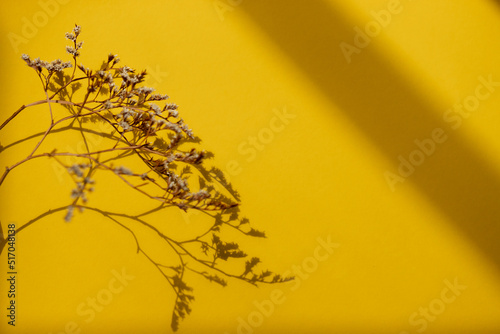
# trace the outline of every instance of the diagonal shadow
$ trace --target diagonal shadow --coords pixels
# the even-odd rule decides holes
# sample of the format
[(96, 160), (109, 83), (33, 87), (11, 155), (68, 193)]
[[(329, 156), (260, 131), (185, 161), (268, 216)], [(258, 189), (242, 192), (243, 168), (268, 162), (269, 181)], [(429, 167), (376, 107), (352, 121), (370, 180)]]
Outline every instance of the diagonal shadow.
[[(445, 110), (435, 110), (391, 64), (390, 55), (377, 54), (374, 45), (370, 45), (358, 54), (354, 54), (352, 63), (348, 65), (339, 47), (341, 41), (353, 44), (354, 32), (352, 23), (347, 20), (340, 10), (321, 0), (297, 0), (292, 2), (285, 0), (255, 0), (244, 2), (241, 7), (247, 14), (268, 36), (317, 86), (332, 102), (339, 107), (394, 164), (393, 173), (397, 173), (398, 155), (408, 156), (416, 147), (413, 140), (429, 138), (433, 129), (442, 128), (448, 136), (448, 140), (437, 147), (435, 155), (430, 156), (408, 179), (471, 240), (496, 267), (500, 270), (500, 244), (497, 239), (500, 234), (500, 206), (498, 202), (500, 195), (500, 183), (497, 172), (462, 136), (459, 131), (454, 131), (441, 117)], [(429, 247), (423, 239), (422, 247)], [(486, 77), (489, 73), (477, 73)]]

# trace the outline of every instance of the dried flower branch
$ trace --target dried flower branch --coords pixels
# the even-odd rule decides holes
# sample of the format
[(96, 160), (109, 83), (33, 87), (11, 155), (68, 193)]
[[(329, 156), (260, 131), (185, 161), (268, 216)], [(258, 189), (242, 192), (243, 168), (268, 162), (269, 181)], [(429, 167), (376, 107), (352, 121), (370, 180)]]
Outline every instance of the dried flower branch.
[[(239, 195), (225, 178), (222, 172), (215, 167), (207, 168), (203, 162), (213, 154), (193, 147), (185, 149), (186, 144), (196, 144), (200, 141), (179, 114), (177, 104), (165, 102), (170, 96), (154, 93), (154, 88), (141, 86), (147, 75), (146, 71), (137, 71), (127, 66), (118, 66), (120, 60), (117, 55), (109, 54), (99, 69), (92, 70), (79, 63), (83, 42), (79, 41), (81, 27), (76, 25), (72, 32), (66, 34), (66, 38), (73, 43), (65, 49), (73, 58), (73, 62), (64, 62), (59, 59), (49, 62), (23, 55), (22, 59), (33, 69), (40, 79), (46, 99), (23, 105), (0, 125), (0, 131), (14, 120), (24, 109), (47, 103), (51, 120), (45, 132), (33, 135), (40, 138), (29, 154), (23, 159), (7, 167), (0, 178), (0, 187), (11, 171), (21, 165), (42, 157), (47, 157), (55, 161), (66, 170), (74, 185), (70, 195), (71, 200), (67, 206), (45, 212), (19, 228), (18, 233), (37, 221), (57, 212), (66, 210), (65, 221), (70, 222), (73, 218), (76, 210), (82, 211), (86, 209), (97, 213), (130, 232), (134, 239), (137, 249), (164, 277), (177, 296), (173, 309), (171, 326), (174, 331), (178, 329), (179, 322), (191, 312), (191, 303), (194, 299), (193, 290), (185, 281), (188, 272), (224, 286), (228, 285), (226, 279), (237, 279), (251, 284), (283, 282), (292, 279), (266, 270), (257, 273), (256, 268), (261, 262), (259, 258), (254, 257), (246, 261), (241, 271), (236, 273), (228, 271), (221, 263), (231, 260), (237, 261), (248, 256), (237, 243), (223, 240), (222, 230), (232, 229), (252, 237), (265, 237), (265, 233), (250, 227), (247, 218), (240, 219), (238, 205)], [(88, 205), (90, 194), (98, 184), (94, 181), (97, 173), (107, 173), (121, 181), (126, 187), (158, 203), (158, 207), (138, 215), (107, 211)], [(145, 219), (149, 214), (173, 206), (186, 210), (198, 210), (214, 220), (203, 231), (193, 230), (193, 235), (185, 240), (177, 240), (167, 235), (157, 226)], [(130, 221), (141, 227), (145, 227), (156, 233), (173, 251), (175, 258), (170, 258), (168, 265), (156, 260), (145, 251), (135, 233)], [(86, 153), (62, 152), (56, 147), (51, 152), (38, 153), (42, 144), (49, 135), (58, 131), (75, 130), (79, 131), (86, 148)], [(92, 151), (88, 144), (89, 136), (100, 136), (108, 141), (109, 147)], [(141, 168), (114, 164), (131, 156), (143, 163)], [(64, 107), (69, 113), (57, 119), (52, 109), (53, 104)], [(93, 124), (97, 122), (104, 124), (105, 131), (84, 127), (84, 123)], [(77, 101), (76, 90), (86, 87), (82, 99)], [(68, 164), (63, 158), (70, 157), (80, 162)], [(6, 150), (22, 140), (0, 148)], [(0, 252), (5, 244), (2, 240)]]

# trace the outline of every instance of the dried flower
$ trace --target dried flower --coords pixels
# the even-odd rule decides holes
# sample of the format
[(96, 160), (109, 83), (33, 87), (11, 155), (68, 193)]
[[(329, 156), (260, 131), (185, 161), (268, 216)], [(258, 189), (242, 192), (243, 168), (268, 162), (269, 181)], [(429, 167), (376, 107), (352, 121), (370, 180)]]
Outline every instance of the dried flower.
[(94, 184), (95, 182), (94, 180), (88, 177), (85, 177), (84, 182), (87, 184)]
[(74, 57), (78, 57), (80, 54), (76, 49), (70, 46), (66, 46), (66, 52), (74, 56)]
[(165, 100), (169, 98), (169, 96), (164, 94), (152, 94), (149, 99), (149, 100), (154, 101), (160, 101)]
[(152, 93), (155, 89), (154, 88), (146, 87), (141, 87), (137, 89), (137, 93), (139, 94), (143, 94), (147, 95)]
[(125, 167), (121, 166), (114, 169), (114, 171), (115, 173), (120, 174), (129, 175), (133, 175), (133, 172), (129, 169)]
[(73, 34), (74, 32), (75, 36), (78, 36), (80, 34), (81, 30), (81, 26), (77, 25), (76, 24), (74, 29), (73, 30)]
[(67, 211), (67, 212), (64, 219), (66, 222), (70, 222), (73, 216), (74, 211), (74, 207), (72, 206), (68, 206)]
[(66, 33), (65, 37), (69, 40), (74, 41), (76, 41), (76, 36), (74, 34), (70, 33)]
[(83, 177), (84, 171), (85, 168), (91, 167), (87, 164), (73, 164), (73, 165), (67, 168), (69, 173), (72, 174), (76, 175), (78, 177)]
[(108, 99), (104, 104), (104, 108), (107, 109), (111, 109), (113, 106), (112, 101), (111, 103)]
[(178, 107), (178, 105), (174, 103), (170, 103), (165, 105), (165, 110), (176, 110)]
[(154, 111), (156, 115), (161, 115), (162, 110), (161, 109), (158, 105), (155, 104), (151, 104), (150, 106), (153, 111)]
[(121, 121), (117, 123), (119, 124), (118, 125), (122, 128), (124, 132), (127, 132), (132, 130), (132, 127), (125, 121)]
[[(37, 156), (48, 156), (64, 166), (75, 185), (70, 194), (72, 202), (67, 208), (64, 220), (70, 223), (76, 207), (83, 211), (88, 194), (94, 190), (93, 174), (104, 172), (120, 179), (125, 187), (161, 204), (160, 208), (174, 206), (185, 211), (192, 209), (213, 213), (215, 222), (200, 234), (200, 229), (192, 230), (194, 236), (186, 241), (178, 241), (155, 231), (155, 227), (147, 222), (146, 214), (134, 216), (121, 213), (111, 213), (85, 205), (87, 209), (96, 212), (126, 228), (119, 220), (126, 218), (156, 232), (162, 237), (177, 255), (177, 266), (165, 266), (151, 259), (136, 236), (137, 250), (145, 254), (147, 259), (162, 271), (173, 270), (166, 277), (178, 296), (173, 310), (171, 327), (176, 331), (180, 319), (185, 317), (192, 301), (191, 289), (184, 281), (184, 271), (190, 270), (213, 282), (225, 285), (225, 280), (218, 276), (219, 273), (253, 284), (283, 282), (289, 279), (264, 271), (258, 274), (254, 268), (261, 260), (254, 258), (246, 262), (243, 274), (231, 272), (219, 264), (221, 260), (237, 259), (247, 256), (236, 243), (222, 241), (219, 233), (225, 227), (238, 230), (247, 236), (264, 237), (264, 233), (248, 227), (248, 222), (243, 219), (239, 221), (236, 207), (239, 196), (220, 170), (214, 167), (207, 169), (202, 162), (209, 156), (207, 152), (192, 147), (195, 138), (193, 132), (179, 115), (177, 104), (160, 102), (169, 99), (167, 94), (154, 94), (154, 88), (141, 86), (147, 75), (146, 71), (137, 72), (128, 66), (119, 67), (115, 66), (120, 60), (117, 55), (110, 53), (102, 66), (95, 70), (76, 64), (83, 75), (52, 75), (72, 67), (72, 62), (65, 62), (59, 59), (49, 62), (23, 54), (21, 58), (42, 80), (44, 94), (56, 97), (49, 103), (63, 105), (71, 112), (60, 119), (60, 114), (50, 114), (52, 124), (33, 151), (37, 150), (55, 125), (65, 121), (88, 123), (87, 131), (80, 131), (85, 144), (90, 136), (104, 136), (109, 146), (93, 152), (88, 144), (84, 152), (59, 152), (55, 150), (45, 154), (37, 152)], [(74, 44), (65, 48), (73, 58), (79, 57), (83, 42), (77, 40), (82, 30), (78, 24), (64, 36)], [(115, 162), (125, 158), (138, 159), (143, 169), (137, 173), (124, 166), (114, 167)], [(85, 160), (89, 163), (64, 164), (62, 157)], [(31, 105), (25, 105), (0, 126), (0, 130), (23, 110)], [(82, 95), (73, 93), (87, 83), (84, 100), (77, 100)], [(105, 127), (91, 128), (92, 124), (101, 121)], [(196, 247), (186, 247), (188, 243), (199, 247), (200, 255), (196, 253)], [(205, 267), (206, 271), (199, 271), (190, 265)], [(9, 170), (0, 178), (0, 186)], [(33, 158), (32, 154), (21, 163), (27, 162)]]

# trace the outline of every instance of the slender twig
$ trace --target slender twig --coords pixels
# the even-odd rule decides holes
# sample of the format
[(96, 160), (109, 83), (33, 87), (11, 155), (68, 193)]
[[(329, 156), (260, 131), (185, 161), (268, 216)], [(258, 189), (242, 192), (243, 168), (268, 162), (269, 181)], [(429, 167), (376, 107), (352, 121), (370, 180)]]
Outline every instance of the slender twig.
[[(67, 52), (72, 54), (73, 62), (54, 61), (50, 63), (24, 55), (22, 57), (29, 67), (33, 68), (42, 83), (45, 99), (23, 105), (0, 125), (0, 131), (18, 117), (22, 111), (30, 107), (47, 104), (51, 123), (44, 131), (13, 142), (1, 148), (6, 149), (36, 137), (36, 143), (21, 160), (9, 163), (0, 177), (0, 188), (12, 170), (43, 157), (52, 159), (66, 171), (75, 187), (70, 194), (72, 199), (68, 205), (49, 210), (32, 219), (17, 229), (18, 233), (51, 214), (67, 210), (64, 220), (70, 223), (75, 209), (94, 211), (125, 230), (133, 236), (137, 253), (142, 254), (164, 277), (176, 294), (172, 316), (172, 329), (176, 330), (180, 319), (190, 312), (190, 303), (194, 298), (191, 288), (185, 283), (188, 271), (225, 286), (226, 282), (221, 276), (246, 282), (255, 285), (259, 283), (270, 284), (288, 280), (277, 274), (273, 278), (268, 270), (259, 274), (254, 271), (254, 266), (261, 261), (257, 258), (246, 261), (243, 273), (239, 275), (221, 267), (221, 261), (242, 259), (247, 256), (236, 243), (221, 240), (221, 228), (235, 229), (246, 236), (265, 237), (264, 233), (249, 227), (247, 219), (238, 220), (238, 207), (239, 196), (220, 170), (213, 167), (207, 171), (202, 162), (211, 156), (204, 151), (184, 146), (197, 144), (201, 141), (192, 132), (177, 112), (177, 105), (168, 103), (160, 104), (169, 97), (161, 94), (153, 94), (154, 89), (139, 85), (146, 77), (146, 71), (138, 72), (126, 66), (115, 67), (119, 60), (116, 55), (109, 54), (107, 62), (95, 72), (77, 63), (82, 43), (77, 41), (81, 28), (76, 25), (72, 32), (65, 35), (73, 42), (73, 47), (67, 47)], [(159, 205), (134, 215), (123, 212), (113, 212), (87, 205), (87, 196), (93, 189), (95, 175), (103, 171), (110, 172), (126, 185), (125, 189), (131, 189), (151, 200), (160, 201)], [(203, 224), (189, 235), (180, 240), (151, 222), (151, 215), (173, 205), (186, 211), (198, 210), (214, 221), (210, 224)], [(155, 233), (173, 252), (173, 258), (166, 263), (157, 260), (146, 251), (134, 230), (136, 226)], [(84, 146), (84, 152), (79, 152), (78, 148), (63, 152), (56, 148), (43, 153), (48, 136), (66, 130), (78, 130)], [(113, 165), (118, 161), (133, 159), (143, 162), (140, 171)], [(91, 136), (102, 136), (108, 139), (106, 147), (91, 147), (96, 143)], [(96, 131), (83, 123), (97, 120), (103, 126), (102, 131)], [(81, 102), (74, 100), (83, 80), (86, 90)], [(56, 120), (55, 106), (62, 106), (68, 113)], [(71, 76), (64, 75), (64, 70), (73, 66)], [(0, 239), (0, 254), (5, 246), (5, 239)], [(192, 179), (200, 181), (193, 191)], [(77, 68), (84, 74), (80, 77), (76, 77)]]

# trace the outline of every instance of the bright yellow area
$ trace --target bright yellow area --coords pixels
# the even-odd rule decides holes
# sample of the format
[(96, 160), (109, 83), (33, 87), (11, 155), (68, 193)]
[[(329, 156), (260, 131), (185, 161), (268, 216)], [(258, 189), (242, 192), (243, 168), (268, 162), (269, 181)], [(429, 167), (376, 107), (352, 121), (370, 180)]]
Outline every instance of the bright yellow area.
[[(262, 0), (130, 1), (67, 0), (58, 2), (29, 0), (21, 2), (1, 2), (2, 102), (1, 123), (21, 105), (44, 98), (35, 74), (19, 59), (22, 53), (48, 60), (66, 56), (64, 35), (76, 22), (83, 27), (82, 63), (96, 68), (110, 51), (119, 55), (124, 64), (153, 74), (147, 84), (172, 97), (187, 122), (203, 140), (203, 146), (216, 153), (215, 164), (225, 170), (242, 196), (242, 213), (269, 236), (264, 240), (245, 240), (246, 251), (261, 257), (267, 267), (281, 274), (298, 268), (295, 282), (256, 288), (233, 280), (225, 289), (193, 277), (196, 298), (191, 315), (181, 323), (180, 333), (499, 333), (500, 329), (500, 248), (495, 241), (499, 237), (500, 154), (500, 89), (499, 44), (500, 5), (497, 1), (365, 0), (266, 1)], [(1, 302), (0, 333), (169, 333), (174, 294), (155, 268), (136, 252), (132, 235), (95, 213), (84, 212), (67, 224), (61, 211), (36, 223), (17, 235), (18, 303), (16, 328), (7, 325), (6, 252), (0, 256)], [(13, 170), (0, 189), (0, 219), (5, 233), (8, 223), (21, 225), (45, 211), (68, 203), (71, 184), (46, 158)], [(46, 129), (49, 120), (46, 106), (27, 109), (0, 133), (0, 144), (7, 144)], [(103, 178), (89, 202), (111, 206), (122, 203), (139, 213), (152, 205), (127, 193), (120, 184)], [(394, 181), (392, 192), (386, 171), (398, 175), (398, 157), (420, 159), (415, 139), (428, 143), (437, 128), (447, 140), (426, 147), (434, 152), (402, 182)], [(157, 223), (165, 220), (185, 230), (203, 219), (170, 208), (155, 218)], [(87, 298), (109, 296), (109, 283), (124, 269), (130, 277), (98, 312), (91, 311)], [(30, 140), (0, 154), (1, 169), (25, 157), (36, 141)], [(45, 151), (77, 142), (77, 137), (54, 136), (44, 147)], [(154, 235), (143, 234), (141, 239), (162, 255)], [(470, 112), (447, 111), (460, 103), (469, 103)], [(319, 240), (335, 244), (328, 253)], [(33, 22), (39, 25), (31, 32), (27, 26)]]

